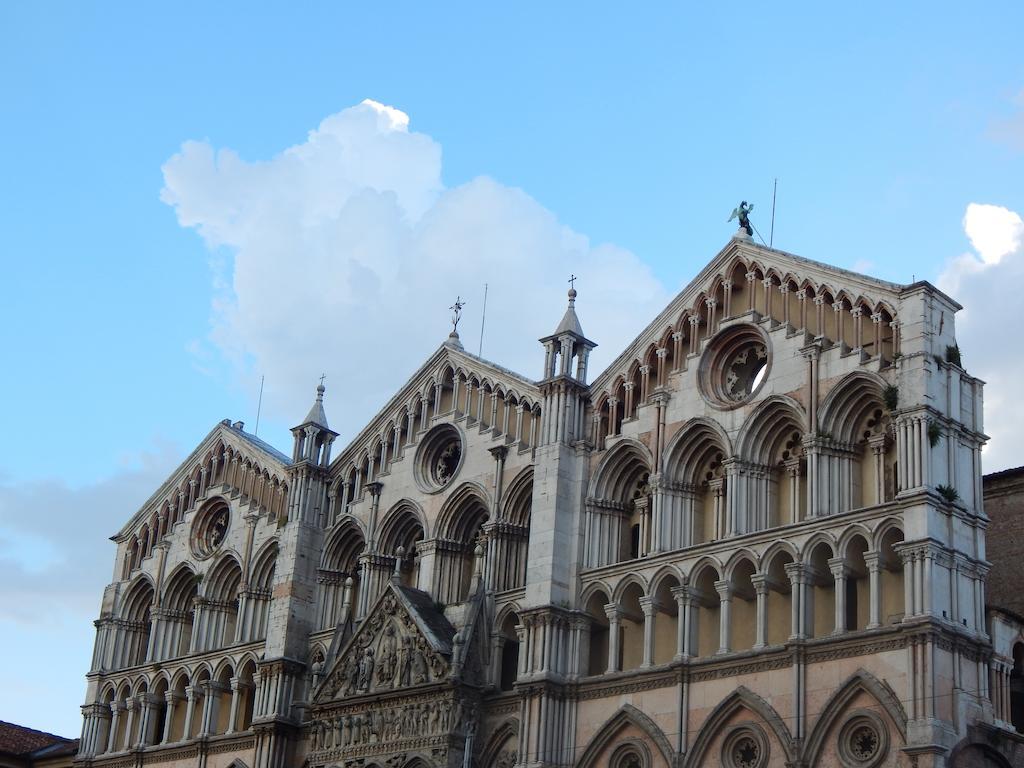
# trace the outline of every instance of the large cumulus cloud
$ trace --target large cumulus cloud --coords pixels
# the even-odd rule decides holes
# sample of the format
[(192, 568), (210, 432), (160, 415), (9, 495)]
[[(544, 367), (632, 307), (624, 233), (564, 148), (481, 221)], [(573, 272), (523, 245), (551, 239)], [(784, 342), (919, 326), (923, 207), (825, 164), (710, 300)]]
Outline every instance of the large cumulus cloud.
[(327, 371), (330, 394), (332, 425), (351, 436), (448, 334), (448, 308), (457, 296), (470, 297), (461, 331), (464, 344), (473, 353), (478, 347), (483, 286), (490, 285), (483, 355), (534, 378), (541, 372), (542, 354), (536, 339), (552, 331), (563, 313), (569, 273), (580, 275), (578, 307), (586, 332), (601, 345), (593, 363), (597, 370), (662, 308), (668, 297), (664, 288), (632, 253), (612, 245), (593, 245), (523, 191), (483, 176), (449, 189), (442, 182), (441, 149), (432, 138), (409, 130), (409, 118), (398, 110), (368, 100), (325, 119), (303, 142), (266, 161), (245, 161), (232, 151), (190, 141), (164, 165), (163, 200), (174, 207), (181, 225), (197, 229), (214, 253), (226, 254), (223, 287), (214, 304), (210, 343), (233, 360), (240, 376), (267, 375), (266, 409), (288, 423), (305, 412), (317, 376)]
[(969, 372), (985, 380), (985, 427), (992, 440), (983, 454), (983, 471), (989, 472), (1024, 464), (1024, 455), (1020, 450), (1020, 436), (1024, 428), (1024, 409), (1020, 405), (1020, 384), (1024, 379), (1024, 358), (1020, 353), (1022, 346), (1018, 335), (1020, 324), (1019, 312), (1021, 287), (1024, 283), (1024, 222), (1018, 213), (998, 205), (971, 203), (966, 210), (963, 222), (964, 229), (973, 249), (950, 262), (939, 277), (938, 285), (965, 306), (957, 318), (958, 342), (964, 354), (964, 364)]

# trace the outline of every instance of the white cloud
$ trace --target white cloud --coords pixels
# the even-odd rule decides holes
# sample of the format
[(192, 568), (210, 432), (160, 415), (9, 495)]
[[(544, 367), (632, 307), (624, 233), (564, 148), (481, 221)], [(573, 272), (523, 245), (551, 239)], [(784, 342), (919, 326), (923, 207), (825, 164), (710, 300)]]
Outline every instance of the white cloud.
[(448, 334), (448, 309), (457, 295), (470, 298), (461, 329), (464, 345), (475, 353), (478, 343), (483, 286), (490, 285), (484, 356), (535, 378), (544, 359), (537, 339), (553, 330), (563, 313), (569, 273), (580, 275), (578, 308), (585, 331), (601, 345), (594, 361), (596, 370), (661, 310), (668, 297), (663, 287), (632, 253), (611, 245), (597, 245), (565, 226), (526, 193), (483, 176), (451, 189), (441, 183), (441, 148), (428, 135), (409, 131), (408, 115), (370, 100), (326, 118), (303, 142), (264, 162), (246, 162), (229, 150), (216, 151), (206, 143), (189, 142), (165, 164), (162, 199), (174, 207), (181, 225), (197, 229), (212, 250), (225, 246), (233, 256), (225, 290), (214, 303), (211, 342), (234, 361), (241, 376), (268, 376), (264, 407), (286, 423), (302, 417), (320, 372), (327, 371), (331, 424), (345, 435), (353, 435)]
[(0, 485), (0, 620), (20, 622), (29, 633), (56, 622), (62, 613), (71, 611), (87, 623), (98, 616), (100, 597), (113, 571), (113, 544), (103, 545), (104, 538), (117, 532), (128, 518), (166, 478), (178, 458), (176, 450), (165, 445), (138, 455), (130, 466), (110, 477), (76, 489), (59, 480), (45, 480), (28, 483)]
[(1024, 410), (1018, 406), (1020, 383), (1024, 378), (1024, 361), (1018, 353), (1020, 346), (1014, 335), (1019, 323), (1018, 312), (1020, 287), (1024, 282), (1024, 223), (1017, 213), (1001, 206), (971, 203), (967, 208), (963, 222), (964, 230), (976, 252), (961, 255), (948, 264), (938, 280), (938, 286), (958, 300), (965, 308), (957, 317), (957, 336), (968, 372), (985, 380), (985, 429), (992, 439), (983, 455), (983, 470), (989, 472), (1024, 464), (1024, 458), (1019, 449), (1019, 436), (1024, 428)]
[(997, 264), (1007, 255), (1019, 249), (1024, 231), (1024, 223), (1017, 213), (1004, 207), (994, 205), (970, 203), (965, 214), (963, 224), (966, 234), (983, 262), (988, 265)]

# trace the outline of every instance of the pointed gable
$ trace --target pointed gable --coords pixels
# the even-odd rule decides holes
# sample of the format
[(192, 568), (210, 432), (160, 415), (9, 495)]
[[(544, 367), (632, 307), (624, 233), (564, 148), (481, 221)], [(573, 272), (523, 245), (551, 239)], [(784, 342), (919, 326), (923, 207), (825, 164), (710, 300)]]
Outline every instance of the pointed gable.
[(435, 606), (432, 598), (426, 592), (389, 582), (374, 606), (340, 653), (314, 696), (314, 704), (325, 704), (340, 699), (436, 683), (446, 679), (451, 666), (455, 629)]

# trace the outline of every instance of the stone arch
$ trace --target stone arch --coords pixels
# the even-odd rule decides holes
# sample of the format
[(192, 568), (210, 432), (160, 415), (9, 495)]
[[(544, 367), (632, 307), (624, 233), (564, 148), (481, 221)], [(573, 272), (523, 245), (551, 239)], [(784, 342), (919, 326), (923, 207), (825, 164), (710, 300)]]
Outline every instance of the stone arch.
[[(500, 723), (493, 731), (480, 752), (480, 759), (478, 764), (484, 768), (491, 768), (496, 765), (499, 757), (504, 753), (511, 751), (517, 757), (517, 749), (519, 730), (519, 721), (513, 717)], [(512, 764), (519, 760), (513, 759)]]
[(784, 752), (786, 764), (793, 762), (795, 758), (792, 736), (783, 719), (767, 701), (747, 688), (741, 685), (714, 708), (702, 725), (684, 763), (689, 768), (717, 764), (717, 758), (711, 751), (718, 738), (723, 735), (725, 727), (732, 718), (739, 713), (746, 710), (760, 720)]
[(636, 440), (624, 438), (606, 453), (591, 479), (584, 546), (588, 566), (593, 567), (637, 558), (649, 551), (651, 539), (650, 520), (651, 494), (648, 482), (653, 471), (653, 458), (646, 446)]
[(616, 585), (612, 597), (612, 602), (620, 602), (626, 589), (632, 585), (638, 586), (641, 594), (645, 596), (648, 594), (648, 585), (642, 576), (637, 573), (629, 573), (622, 578)]
[(404, 546), (407, 558), (410, 553), (410, 546), (427, 535), (427, 522), (422, 510), (417, 503), (409, 499), (402, 499), (393, 505), (382, 518), (378, 531), (374, 533), (376, 547), (381, 553), (393, 556), (399, 546)]
[(486, 526), (489, 550), (500, 555), (489, 557), (487, 565), (489, 582), (489, 587), (499, 592), (524, 586), (526, 582), (530, 527), (531, 523), (534, 470), (529, 466), (520, 471), (509, 484), (503, 499), (500, 520), (492, 521)]
[(861, 693), (865, 694), (876, 702), (880, 710), (885, 713), (895, 728), (900, 739), (905, 742), (907, 719), (906, 713), (898, 697), (888, 685), (880, 681), (865, 669), (861, 668), (851, 675), (832, 695), (811, 728), (803, 750), (803, 758), (807, 765), (817, 765), (821, 754), (826, 745), (827, 737)]
[(606, 765), (599, 760), (606, 753), (610, 753), (618, 746), (620, 733), (631, 726), (642, 732), (650, 741), (660, 755), (665, 768), (675, 765), (675, 753), (661, 728), (649, 717), (631, 704), (624, 704), (615, 714), (599, 727), (575, 764), (576, 768), (595, 768)]
[(690, 420), (675, 434), (666, 447), (663, 464), (664, 490), (663, 508), (668, 512), (662, 519), (679, 521), (677, 530), (662, 533), (671, 549), (718, 539), (726, 535), (729, 484), (726, 475), (726, 461), (732, 454), (731, 442), (721, 426), (709, 419), (696, 418)]
[(598, 465), (590, 482), (589, 496), (595, 498), (612, 500), (628, 492), (631, 478), (640, 471), (639, 466), (649, 475), (653, 470), (653, 456), (644, 444), (631, 438), (623, 438), (608, 452)]
[(883, 392), (887, 384), (883, 378), (877, 374), (865, 371), (855, 371), (846, 376), (828, 392), (821, 405), (819, 418), (821, 430), (831, 435), (836, 440), (844, 442), (854, 442), (857, 436), (855, 430), (867, 410), (883, 402)]
[(441, 510), (437, 524), (435, 577), (436, 593), (439, 600), (446, 604), (460, 603), (468, 597), (475, 565), (475, 549), (482, 538), (484, 526), (490, 518), (491, 503), (487, 494), (481, 486), (472, 482), (465, 482), (450, 495)]
[(359, 521), (351, 515), (345, 515), (339, 519), (328, 535), (324, 545), (319, 570), (320, 592), (319, 626), (323, 628), (333, 627), (340, 621), (345, 589), (348, 579), (352, 579), (351, 606), (353, 613), (358, 610), (359, 582), (361, 576), (360, 567), (360, 557), (366, 549), (364, 530)]

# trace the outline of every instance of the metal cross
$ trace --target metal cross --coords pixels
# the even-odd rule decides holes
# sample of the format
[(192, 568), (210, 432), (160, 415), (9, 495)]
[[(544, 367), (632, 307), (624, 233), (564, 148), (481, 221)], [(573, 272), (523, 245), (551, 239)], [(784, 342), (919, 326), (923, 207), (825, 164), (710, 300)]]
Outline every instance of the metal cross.
[(326, 376), (326, 374), (323, 374), (320, 378), (320, 386), (323, 386)]
[(452, 318), (453, 328), (453, 332), (457, 332), (457, 325), (461, 318), (461, 313), (462, 309), (465, 305), (465, 302), (461, 300), (461, 296), (457, 296), (455, 304), (449, 308), (453, 313)]
[(574, 289), (574, 283), (576, 279), (579, 279), (573, 274), (571, 274), (570, 278), (568, 281), (570, 284), (571, 289)]

